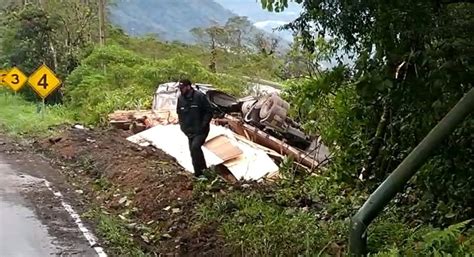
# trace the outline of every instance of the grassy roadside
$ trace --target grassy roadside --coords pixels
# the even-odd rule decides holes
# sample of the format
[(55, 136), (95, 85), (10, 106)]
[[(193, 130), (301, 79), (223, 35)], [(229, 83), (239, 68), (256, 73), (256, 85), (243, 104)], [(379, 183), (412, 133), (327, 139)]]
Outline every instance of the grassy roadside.
[[(347, 237), (351, 217), (368, 197), (367, 193), (353, 188), (349, 185), (335, 181), (323, 176), (305, 176), (285, 178), (269, 188), (252, 188), (221, 194), (213, 194), (208, 191), (202, 191), (208, 200), (198, 206), (199, 222), (211, 224), (219, 224), (218, 230), (224, 237), (228, 247), (239, 256), (344, 256), (349, 255)], [(444, 228), (436, 228), (423, 222), (406, 219), (407, 213), (413, 213), (411, 206), (392, 203), (384, 211), (371, 225), (368, 230), (368, 249), (371, 256), (470, 256), (474, 249), (474, 229), (470, 223), (474, 220), (469, 220)], [(402, 196), (396, 200), (401, 202), (406, 197)]]
[(55, 133), (54, 127), (67, 124), (72, 124), (74, 120), (73, 118), (72, 112), (62, 106), (47, 106), (45, 110), (44, 117), (41, 112), (41, 104), (37, 104), (24, 100), (20, 95), (15, 95), (3, 88), (0, 88), (0, 129), (10, 136), (26, 136), (39, 137), (51, 135)]
[[(4, 88), (0, 87), (0, 133), (5, 133), (8, 137), (26, 139), (37, 138), (45, 138), (60, 133), (59, 126), (66, 125), (72, 125), (75, 121), (73, 118), (73, 112), (62, 106), (47, 106), (43, 117), (40, 111), (40, 105), (25, 100), (19, 95), (14, 94)], [(127, 256), (145, 256), (138, 245), (130, 238), (126, 225), (123, 221), (113, 215), (108, 214), (104, 209), (100, 207), (100, 203), (91, 200), (90, 209), (83, 214), (83, 218), (94, 224), (99, 235), (103, 240), (107, 242), (108, 250), (118, 254), (124, 254)], [(75, 176), (67, 178), (72, 182), (81, 184)]]
[(236, 255), (251, 256), (339, 256), (345, 252), (345, 237), (348, 227), (348, 218), (354, 210), (346, 205), (350, 202), (357, 203), (364, 199), (364, 194), (350, 195), (341, 192), (348, 191), (347, 186), (334, 184), (323, 177), (304, 176), (299, 178), (285, 178), (273, 185), (260, 185), (249, 187), (245, 186), (237, 190), (233, 190), (224, 194), (212, 194), (207, 190), (200, 193), (206, 195), (201, 198), (209, 199), (198, 206), (198, 215), (200, 223), (219, 224), (219, 231), (224, 237), (228, 245)]
[[(193, 214), (191, 230), (215, 225), (217, 232), (223, 237), (226, 248), (230, 248), (234, 256), (338, 256), (347, 254), (347, 233), (350, 217), (367, 198), (368, 194), (348, 185), (323, 176), (308, 176), (304, 174), (297, 174), (289, 170), (283, 170), (285, 177), (272, 186), (243, 186), (238, 188), (215, 180), (195, 184), (193, 192), (195, 196), (192, 206), (196, 209), (196, 218)], [(438, 253), (442, 255), (463, 256), (474, 250), (474, 237), (467, 221), (445, 229), (434, 228), (406, 217), (406, 214), (416, 212), (407, 204), (403, 205), (392, 205), (371, 225), (369, 233), (369, 250), (377, 256), (432, 256)], [(112, 183), (101, 178), (92, 182), (98, 185), (90, 195), (91, 206), (97, 206), (84, 214), (87, 219), (96, 225), (98, 235), (106, 242), (107, 248), (120, 256), (143, 256), (146, 249), (138, 243), (137, 237), (155, 235), (143, 230), (138, 232), (130, 229), (131, 224), (135, 228), (143, 226), (127, 220), (132, 217), (115, 215), (129, 212), (130, 207), (116, 207), (114, 214), (101, 205), (108, 200), (103, 194), (117, 194)], [(37, 105), (26, 101), (19, 97), (0, 91), (0, 128), (10, 135), (26, 137), (41, 137), (53, 134), (57, 126), (74, 122), (72, 112), (61, 106), (49, 107), (44, 118), (37, 111)], [(78, 169), (94, 172), (95, 163), (85, 160), (79, 163), (73, 163), (71, 174), (76, 175)], [(85, 183), (82, 188), (92, 189), (82, 176), (77, 178)], [(163, 216), (164, 223), (170, 219)], [(405, 198), (400, 198), (401, 202), (406, 202)], [(117, 195), (117, 199), (121, 199), (122, 195)], [(156, 232), (156, 238), (162, 235)], [(153, 246), (158, 245), (152, 241)]]
[(100, 207), (96, 207), (83, 214), (82, 217), (95, 223), (98, 235), (104, 240), (106, 245), (105, 248), (109, 254), (116, 254), (120, 256), (148, 256), (140, 247), (130, 234), (131, 232), (128, 228), (126, 223), (119, 218), (109, 213), (104, 209)]

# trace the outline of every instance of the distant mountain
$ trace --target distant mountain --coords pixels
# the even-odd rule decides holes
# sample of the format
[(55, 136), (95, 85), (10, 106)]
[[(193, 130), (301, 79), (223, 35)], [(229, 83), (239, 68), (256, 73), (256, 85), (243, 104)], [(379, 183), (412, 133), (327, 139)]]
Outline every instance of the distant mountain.
[[(280, 20), (280, 14), (270, 13), (262, 10), (260, 5), (256, 5), (255, 2), (247, 8), (247, 12), (243, 12), (246, 8), (237, 1), (215, 0), (115, 0), (109, 7), (110, 19), (113, 23), (119, 26), (128, 34), (132, 36), (141, 36), (147, 34), (153, 34), (163, 40), (170, 41), (178, 41), (186, 43), (192, 43), (197, 42), (195, 38), (190, 32), (191, 29), (197, 27), (207, 27), (216, 22), (222, 25), (230, 18), (238, 15), (242, 16), (246, 16), (251, 20), (255, 27), (254, 32), (260, 31), (270, 35), (272, 28), (272, 23), (259, 19), (253, 19), (256, 17), (277, 18)], [(283, 47), (291, 41), (291, 36), (289, 37), (283, 33), (277, 33), (272, 36), (279, 38), (282, 43), (279, 45)], [(227, 9), (233, 7), (237, 12)], [(256, 10), (253, 14), (251, 10)], [(221, 5), (225, 4), (228, 8)], [(256, 0), (247, 0), (251, 2)], [(234, 8), (239, 6), (242, 8)], [(257, 16), (258, 12), (261, 16)]]
[(188, 43), (196, 40), (189, 31), (193, 28), (198, 27), (209, 27), (214, 21), (223, 24), (231, 17), (236, 16), (236, 14), (226, 9), (219, 4), (212, 0), (116, 0), (109, 8), (111, 21), (126, 31), (129, 35), (136, 36), (147, 34), (156, 34), (160, 39), (171, 41), (175, 40)]

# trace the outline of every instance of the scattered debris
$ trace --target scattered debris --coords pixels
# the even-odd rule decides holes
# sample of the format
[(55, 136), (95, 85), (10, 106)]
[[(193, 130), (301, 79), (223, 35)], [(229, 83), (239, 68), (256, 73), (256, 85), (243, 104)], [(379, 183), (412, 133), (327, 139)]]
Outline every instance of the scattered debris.
[(86, 140), (87, 142), (92, 143), (96, 142), (97, 141), (89, 138), (86, 138)]
[(161, 237), (164, 239), (170, 239), (173, 237), (169, 234), (165, 233), (166, 234), (162, 234)]
[(145, 235), (141, 235), (141, 239), (142, 238), (144, 242), (149, 243), (150, 243), (150, 239), (146, 236)]
[[(330, 157), (328, 149), (315, 137), (308, 136), (301, 130), (301, 126), (286, 116), (291, 106), (278, 95), (279, 91), (273, 91), (258, 97), (249, 96), (241, 99), (237, 99), (206, 84), (197, 84), (195, 88), (206, 94), (215, 110), (214, 120), (203, 150), (208, 166), (213, 167), (228, 181), (247, 180), (260, 180), (264, 178), (274, 178), (278, 176), (279, 163), (287, 156), (291, 157), (299, 166), (312, 171), (327, 163)], [(126, 139), (143, 147), (150, 145), (159, 149), (174, 157), (185, 170), (193, 172), (192, 162), (189, 152), (187, 139), (179, 128), (177, 115), (175, 111), (179, 92), (176, 82), (161, 84), (155, 92), (152, 110), (124, 111), (117, 111), (109, 115), (109, 121), (114, 127), (126, 130), (131, 130), (134, 134)]]
[(127, 197), (125, 196), (121, 198), (120, 197), (119, 204), (123, 204), (127, 201)]
[(77, 124), (73, 126), (73, 128), (83, 130), (85, 129), (85, 127), (79, 124)]
[[(206, 142), (203, 150), (206, 161), (209, 166), (213, 166), (224, 165), (233, 176), (238, 179), (254, 180), (258, 180), (267, 175), (272, 174), (278, 171), (278, 167), (270, 157), (262, 150), (256, 148), (244, 141), (239, 141), (230, 130), (221, 126), (211, 125), (211, 127), (207, 142), (211, 139), (219, 137), (225, 136), (226, 140), (227, 146), (217, 151), (215, 148), (209, 149)], [(180, 130), (178, 125), (157, 125), (157, 126), (132, 136), (127, 139), (130, 141), (144, 146), (151, 145), (162, 150), (168, 154), (174, 157), (181, 166), (190, 172), (193, 172), (192, 161), (189, 152), (188, 140)], [(224, 156), (224, 159), (220, 159), (219, 155)], [(227, 149), (231, 149), (227, 152), (222, 152)], [(234, 155), (236, 157), (228, 159)]]
[(50, 138), (48, 139), (51, 144), (53, 144), (57, 143), (63, 139), (60, 137), (57, 138)]
[(115, 127), (120, 129), (131, 130), (135, 133), (140, 132), (157, 125), (160, 124), (164, 125), (169, 124), (178, 124), (178, 119), (177, 114), (174, 112), (164, 110), (160, 111), (148, 110), (139, 110), (137, 111), (117, 111), (113, 113), (108, 116), (110, 124)]

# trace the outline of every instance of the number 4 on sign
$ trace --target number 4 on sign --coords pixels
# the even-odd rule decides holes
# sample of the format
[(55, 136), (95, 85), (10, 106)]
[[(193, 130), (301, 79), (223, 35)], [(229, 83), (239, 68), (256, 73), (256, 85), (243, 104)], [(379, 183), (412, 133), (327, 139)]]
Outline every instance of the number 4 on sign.
[(47, 79), (47, 74), (43, 74), (38, 83), (39, 86), (44, 87), (42, 88), (46, 90), (48, 86)]
[(60, 86), (61, 82), (50, 68), (43, 64), (29, 77), (28, 82), (34, 91), (43, 99), (44, 99), (53, 92), (56, 88)]

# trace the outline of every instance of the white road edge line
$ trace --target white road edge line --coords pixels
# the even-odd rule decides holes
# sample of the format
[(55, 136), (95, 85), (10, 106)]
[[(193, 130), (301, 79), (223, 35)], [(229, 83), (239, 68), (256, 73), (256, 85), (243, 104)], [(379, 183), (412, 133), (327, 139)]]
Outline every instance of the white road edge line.
[(46, 186), (56, 197), (60, 198), (61, 202), (62, 205), (71, 217), (72, 217), (74, 221), (89, 243), (91, 247), (93, 247), (99, 257), (107, 257), (107, 255), (104, 251), (102, 247), (95, 246), (93, 246), (97, 244), (97, 240), (95, 236), (86, 228), (81, 220), (79, 215), (75, 212), (71, 205), (70, 205), (64, 201), (63, 195), (58, 191), (54, 191), (49, 181), (45, 180), (44, 181), (44, 182)]

